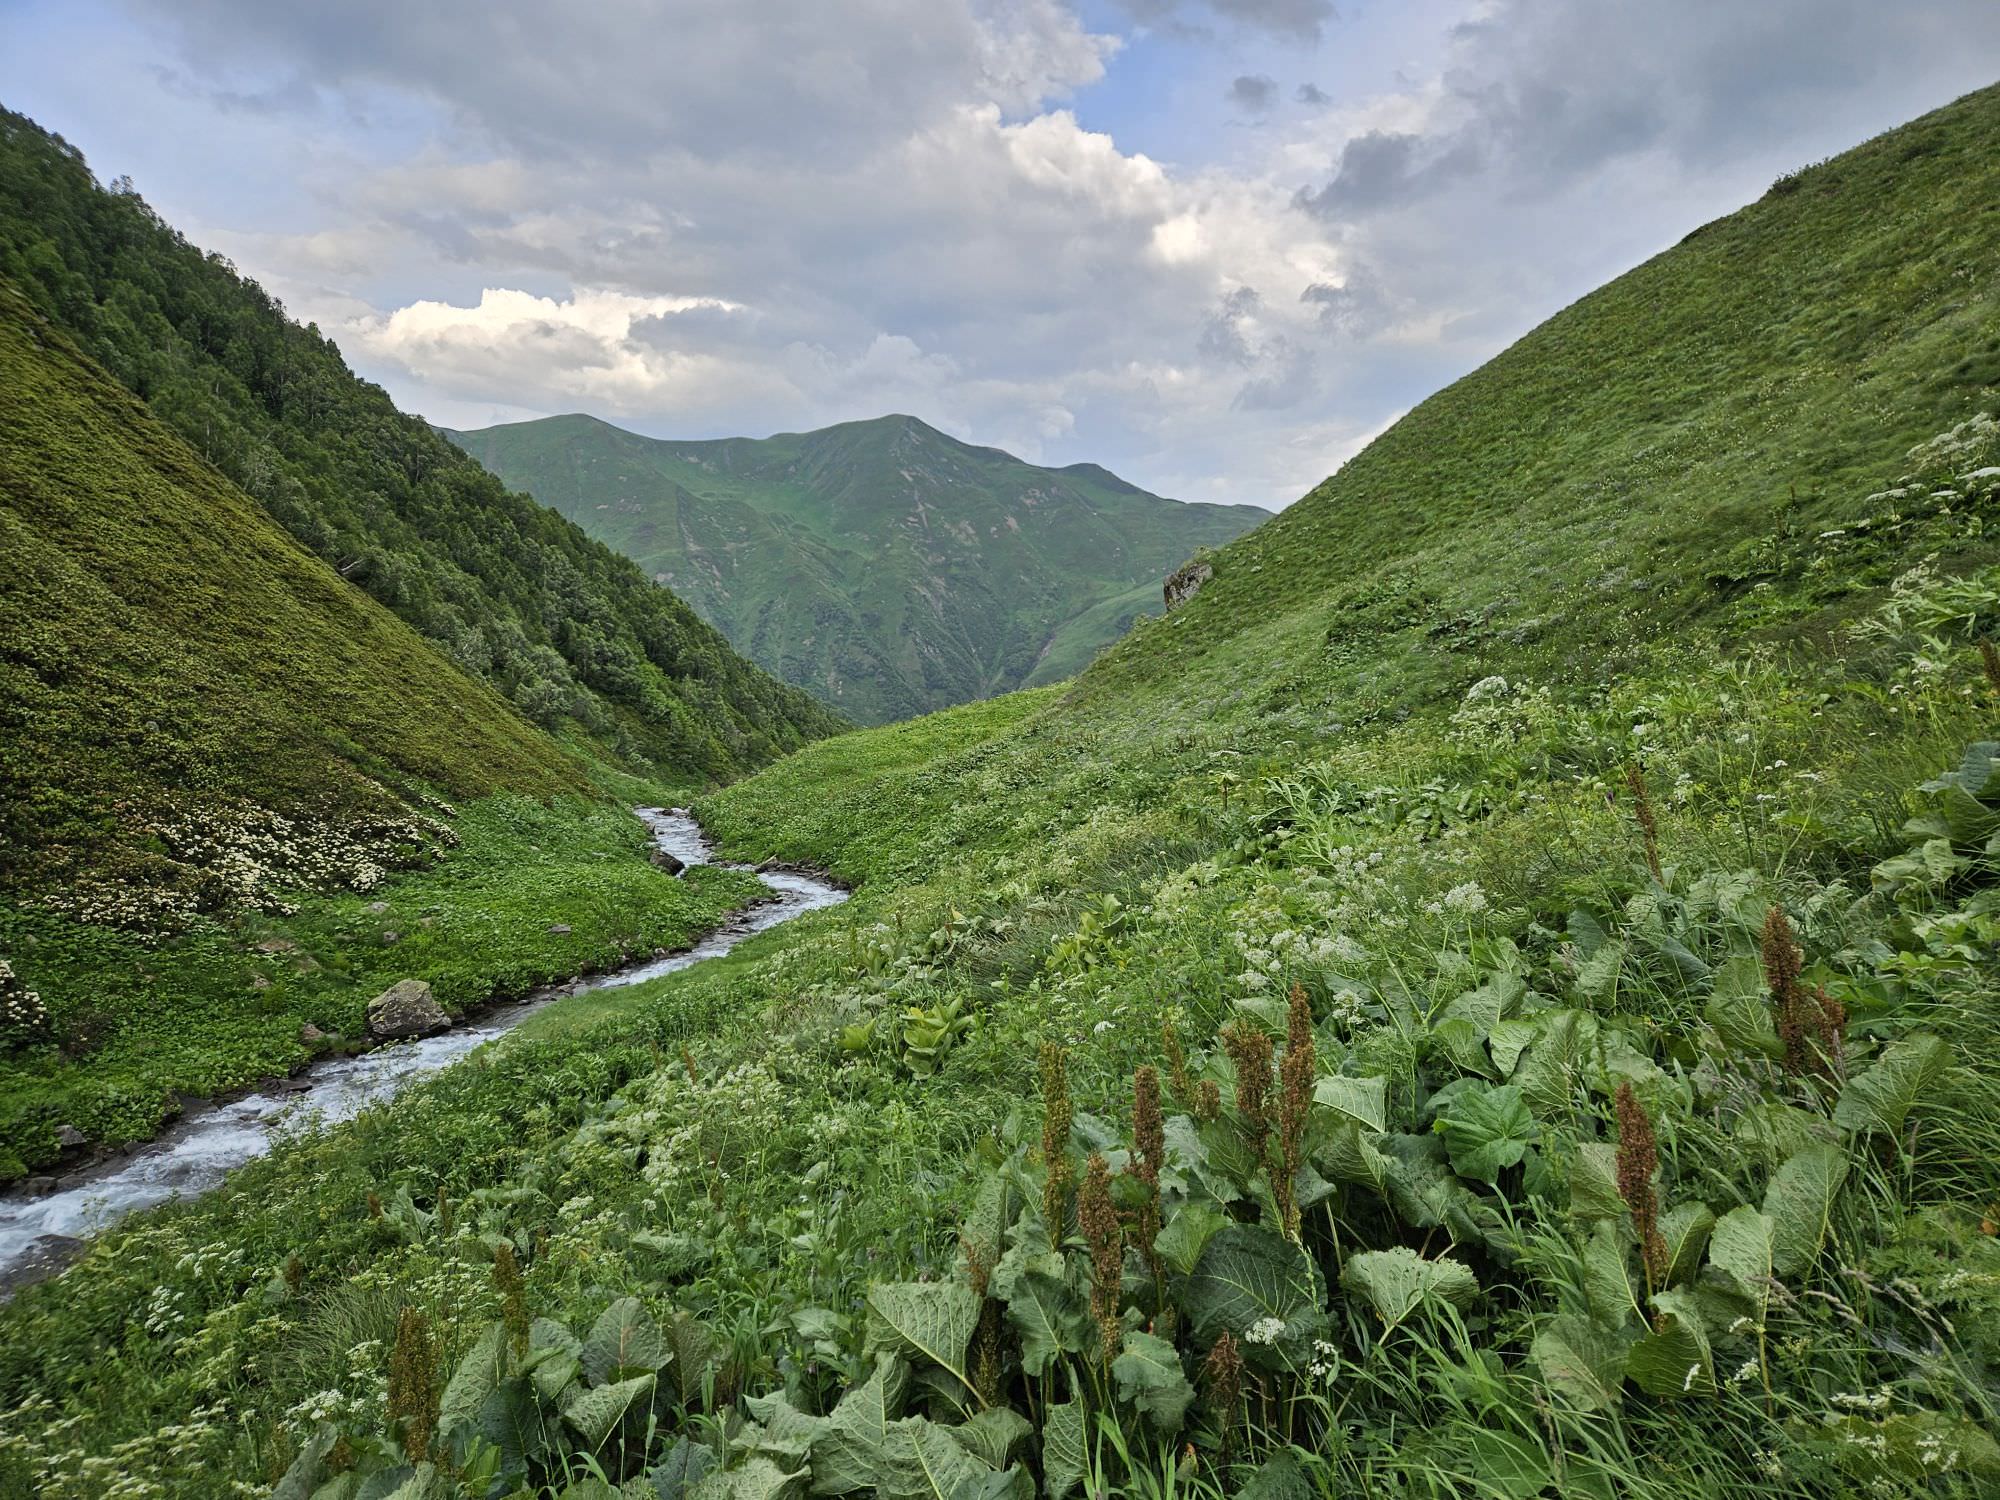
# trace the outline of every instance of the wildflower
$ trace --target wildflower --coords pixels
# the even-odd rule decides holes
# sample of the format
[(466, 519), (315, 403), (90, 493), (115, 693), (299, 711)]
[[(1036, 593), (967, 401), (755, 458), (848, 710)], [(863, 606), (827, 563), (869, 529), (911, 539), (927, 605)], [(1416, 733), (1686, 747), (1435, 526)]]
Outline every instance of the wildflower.
[(439, 1396), (436, 1380), (436, 1356), (427, 1317), (417, 1309), (406, 1306), (400, 1312), (389, 1377), (388, 1415), (392, 1430), (400, 1425), (405, 1455), (412, 1464), (427, 1462), (439, 1412)]
[(1205, 1123), (1212, 1122), (1220, 1118), (1221, 1102), (1219, 1087), (1213, 1079), (1202, 1079), (1197, 1087), (1193, 1112), (1198, 1120)]
[(493, 1281), (502, 1301), (503, 1318), (516, 1359), (526, 1358), (530, 1327), (523, 1281), (513, 1246), (503, 1241), (495, 1250), (493, 1262)]
[(1272, 1075), (1272, 1042), (1262, 1029), (1243, 1021), (1233, 1021), (1222, 1029), (1220, 1037), (1235, 1066), (1235, 1102), (1254, 1152), (1261, 1157), (1269, 1129), (1266, 1106)]
[(1066, 1052), (1055, 1042), (1043, 1042), (1039, 1054), (1044, 1110), (1042, 1152), (1045, 1168), (1043, 1212), (1051, 1244), (1061, 1243), (1066, 1199), (1071, 1177), (1067, 1146), (1072, 1120), (1072, 1108), (1066, 1078)]
[(1658, 849), (1657, 822), (1644, 775), (1640, 765), (1635, 761), (1627, 766), (1626, 781), (1633, 798), (1635, 819), (1640, 829), (1647, 866), (1656, 882), (1663, 883), (1664, 879)]
[(1272, 1316), (1267, 1316), (1256, 1321), (1245, 1332), (1244, 1341), (1251, 1344), (1266, 1346), (1272, 1345), (1285, 1332), (1285, 1321)]
[(1144, 1065), (1134, 1072), (1133, 1155), (1128, 1172), (1144, 1185), (1144, 1200), (1137, 1213), (1136, 1233), (1141, 1250), (1157, 1282), (1164, 1280), (1154, 1242), (1160, 1230), (1159, 1175), (1165, 1159), (1164, 1130), (1157, 1069)]
[(1117, 1356), (1120, 1339), (1118, 1316), (1122, 1287), (1124, 1249), (1122, 1225), (1111, 1201), (1109, 1168), (1102, 1154), (1091, 1153), (1078, 1199), (1078, 1223), (1090, 1252), (1092, 1271), (1091, 1309), (1100, 1331), (1103, 1358), (1108, 1363)]
[(1813, 1073), (1836, 1078), (1842, 1067), (1842, 1033), (1846, 1019), (1844, 1008), (1821, 988), (1809, 993), (1801, 983), (1803, 955), (1794, 938), (1793, 929), (1782, 907), (1774, 904), (1767, 915), (1761, 942), (1763, 968), (1771, 999), (1775, 1028), (1784, 1047), (1783, 1064), (1786, 1071), (1798, 1077)]
[(1244, 1363), (1236, 1339), (1225, 1331), (1217, 1338), (1204, 1364), (1204, 1381), (1210, 1406), (1216, 1414), (1221, 1437), (1221, 1457), (1224, 1464), (1229, 1461), (1234, 1435), (1234, 1423), (1240, 1400)]
[(1310, 1007), (1303, 987), (1295, 982), (1289, 993), (1288, 1038), (1280, 1070), (1280, 1093), (1278, 1109), (1278, 1129), (1281, 1159), (1279, 1176), (1274, 1186), (1285, 1234), (1296, 1242), (1301, 1231), (1294, 1184), (1303, 1162), (1305, 1127), (1311, 1104), (1316, 1065), (1316, 1050)]
[(1616, 1161), (1618, 1189), (1631, 1214), (1646, 1271), (1649, 1291), (1664, 1285), (1669, 1268), (1667, 1245), (1658, 1228), (1658, 1203), (1652, 1180), (1658, 1165), (1657, 1144), (1651, 1121), (1637, 1100), (1628, 1080), (1619, 1083), (1614, 1103), (1619, 1127)]
[(1168, 1066), (1168, 1078), (1175, 1100), (1185, 1105), (1192, 1098), (1192, 1085), (1187, 1069), (1185, 1055), (1172, 1015), (1162, 1021), (1162, 1038), (1164, 1051)]

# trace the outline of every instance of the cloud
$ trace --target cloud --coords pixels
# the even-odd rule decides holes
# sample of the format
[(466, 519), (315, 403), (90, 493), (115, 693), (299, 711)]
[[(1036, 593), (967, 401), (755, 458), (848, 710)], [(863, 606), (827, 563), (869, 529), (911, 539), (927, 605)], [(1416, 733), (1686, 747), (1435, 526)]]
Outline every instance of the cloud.
[(1314, 42), (1321, 38), (1324, 27), (1338, 17), (1333, 0), (1117, 0), (1123, 10), (1145, 24), (1196, 27), (1216, 21), (1285, 38)]
[(1309, 81), (1299, 84), (1295, 94), (1296, 102), (1314, 108), (1324, 107), (1332, 103), (1332, 96), (1323, 91), (1317, 84)]
[(1246, 113), (1265, 114), (1275, 106), (1277, 95), (1276, 80), (1264, 75), (1238, 75), (1231, 83), (1227, 96), (1234, 107)]

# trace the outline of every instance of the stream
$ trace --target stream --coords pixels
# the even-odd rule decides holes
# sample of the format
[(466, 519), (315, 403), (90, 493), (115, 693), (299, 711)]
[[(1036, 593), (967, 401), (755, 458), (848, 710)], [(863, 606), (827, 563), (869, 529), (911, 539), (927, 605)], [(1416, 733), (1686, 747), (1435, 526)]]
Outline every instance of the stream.
[[(446, 1032), (316, 1064), (275, 1090), (190, 1109), (154, 1141), (65, 1178), (57, 1191), (40, 1197), (0, 1196), (0, 1293), (58, 1271), (91, 1237), (130, 1212), (213, 1189), (235, 1167), (266, 1153), (280, 1133), (310, 1118), (336, 1123), (390, 1097), (414, 1080), (434, 1073), (542, 1009), (574, 994), (644, 982), (726, 954), (741, 941), (802, 914), (845, 901), (847, 893), (826, 881), (797, 871), (760, 872), (771, 898), (744, 910), (687, 950), (532, 992), (518, 1001), (498, 1003)], [(689, 865), (710, 863), (711, 847), (693, 816), (681, 809), (640, 808), (656, 846)]]

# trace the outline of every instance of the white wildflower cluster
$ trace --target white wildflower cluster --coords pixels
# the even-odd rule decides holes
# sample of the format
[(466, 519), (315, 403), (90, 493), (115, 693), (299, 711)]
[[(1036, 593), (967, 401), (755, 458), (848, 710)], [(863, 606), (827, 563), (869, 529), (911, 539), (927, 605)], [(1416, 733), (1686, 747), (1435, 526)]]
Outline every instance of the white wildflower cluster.
[(34, 1493), (42, 1500), (162, 1500), (170, 1494), (206, 1493), (218, 1462), (233, 1439), (234, 1429), (226, 1408), (219, 1404), (194, 1407), (185, 1422), (166, 1424), (98, 1452), (86, 1452), (77, 1440), (81, 1417), (57, 1418), (55, 1405), (46, 1397), (32, 1396), (11, 1410), (0, 1411), (0, 1466), (36, 1476)]
[(1250, 995), (1285, 991), (1291, 982), (1314, 976), (1341, 961), (1346, 940), (1330, 932), (1309, 930), (1317, 925), (1312, 916), (1297, 919), (1287, 912), (1284, 890), (1271, 883), (1262, 884), (1232, 914), (1232, 939), (1245, 964), (1236, 981)]
[(1933, 478), (1969, 467), (1992, 463), (2000, 454), (2000, 423), (1991, 413), (1979, 413), (1909, 450), (1908, 457), (1918, 475)]
[(1308, 1374), (1315, 1381), (1330, 1380), (1337, 1366), (1337, 1348), (1332, 1344), (1323, 1340), (1315, 1340), (1313, 1348), (1314, 1357), (1308, 1368)]
[(1250, 1344), (1268, 1346), (1273, 1344), (1284, 1334), (1286, 1323), (1279, 1318), (1267, 1316), (1252, 1323), (1244, 1334), (1244, 1341)]
[(1488, 895), (1477, 881), (1469, 881), (1453, 887), (1436, 900), (1425, 903), (1425, 910), (1432, 915), (1466, 919), (1488, 910)]
[(1872, 1412), (1886, 1411), (1892, 1402), (1891, 1390), (1885, 1385), (1874, 1392), (1846, 1393), (1834, 1393), (1829, 1399), (1832, 1405), (1851, 1411)]
[(799, 1116), (798, 1103), (766, 1062), (742, 1063), (711, 1079), (689, 1080), (685, 1073), (668, 1066), (631, 1090), (627, 1109), (587, 1130), (609, 1142), (643, 1146), (646, 1152), (645, 1179), (663, 1197), (702, 1179), (705, 1172), (719, 1172), (725, 1180), (780, 1138)]
[(19, 980), (9, 962), (0, 957), (0, 1049), (28, 1045), (45, 1037), (49, 1030), (49, 1013), (38, 992), (26, 988)]
[(163, 815), (143, 816), (127, 808), (129, 826), (163, 852), (140, 877), (86, 878), (33, 904), (88, 923), (161, 935), (182, 931), (200, 913), (252, 910), (287, 916), (296, 909), (283, 894), (306, 889), (368, 891), (380, 885), (394, 869), (421, 865), (459, 842), (449, 825), (428, 816), (376, 817), (342, 823), (293, 819), (253, 804), (172, 809)]
[(1447, 738), (1454, 744), (1467, 748), (1484, 750), (1523, 742), (1554, 724), (1557, 711), (1549, 688), (1516, 683), (1497, 675), (1475, 681), (1451, 717)]

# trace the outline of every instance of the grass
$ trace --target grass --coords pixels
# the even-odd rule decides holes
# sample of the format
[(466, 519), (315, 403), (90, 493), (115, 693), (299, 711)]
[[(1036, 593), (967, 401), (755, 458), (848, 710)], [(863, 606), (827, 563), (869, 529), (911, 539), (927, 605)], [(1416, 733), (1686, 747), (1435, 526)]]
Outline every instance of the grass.
[(203, 921), (191, 932), (162, 944), (48, 913), (0, 913), (0, 939), (23, 983), (40, 993), (65, 1044), (24, 1048), (0, 1057), (0, 1176), (15, 1177), (58, 1160), (58, 1129), (67, 1125), (95, 1143), (116, 1145), (148, 1138), (178, 1106), (177, 1095), (212, 1096), (294, 1069), (342, 1042), (301, 1040), (305, 1025), (351, 1044), (366, 1038), (366, 1002), (401, 978), (421, 978), (452, 1014), (692, 941), (761, 891), (752, 877), (714, 867), (695, 867), (682, 880), (666, 879), (646, 861), (645, 829), (623, 808), (577, 798), (546, 804), (517, 796), (468, 803), (453, 824), (459, 846), (430, 865), (365, 892), (303, 899), (295, 912)]
[[(1215, 582), (1072, 683), (819, 744), (699, 803), (727, 851), (817, 861), (858, 884), (855, 899), (709, 964), (500, 1044), (343, 1127), (302, 1133), (208, 1198), (132, 1221), (0, 1315), (0, 1480), (59, 1497), (99, 1493), (107, 1466), (171, 1495), (413, 1484), (460, 1495), (607, 1495), (629, 1481), (706, 1500), (870, 1488), (879, 1494), (1589, 1496), (1984, 1495), (2000, 1482), (1991, 1371), (2000, 1354), (2000, 1038), (1992, 1024), (2000, 697), (1974, 647), (2000, 625), (2000, 550), (1992, 541), (1995, 394), (1950, 379), (1993, 324), (1979, 231), (2000, 97), (1989, 92), (1837, 161), (1599, 294), (1394, 431), (1300, 509), (1217, 555)], [(1642, 509), (1613, 503), (1655, 398), (1707, 418)], [(1780, 449), (1821, 477), (1789, 522), (1751, 504)], [(1675, 1233), (1666, 1259), (1648, 1253), (1642, 1201)]]

